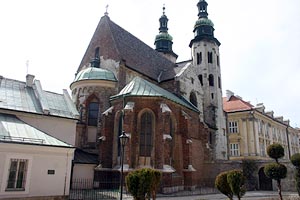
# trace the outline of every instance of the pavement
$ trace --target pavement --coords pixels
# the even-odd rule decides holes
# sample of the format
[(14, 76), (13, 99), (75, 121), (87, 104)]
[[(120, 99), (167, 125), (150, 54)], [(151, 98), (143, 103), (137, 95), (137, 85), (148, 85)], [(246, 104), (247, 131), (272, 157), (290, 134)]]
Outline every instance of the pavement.
[[(160, 194), (157, 196), (157, 200), (226, 200), (228, 199), (225, 195), (221, 194), (214, 194), (198, 195), (182, 196), (180, 195), (182, 194), (178, 193), (177, 194), (169, 195), (164, 195)], [(279, 199), (277, 191), (250, 191), (246, 193), (244, 197), (241, 198), (244, 200), (265, 200), (270, 199), (274, 200), (275, 199)], [(282, 192), (283, 196), (283, 199), (286, 199), (288, 197), (292, 197), (293, 200), (300, 200), (300, 198), (297, 193), (293, 192)], [(122, 199), (130, 200), (134, 199), (131, 197), (126, 197)], [(236, 199), (238, 198), (233, 198)]]

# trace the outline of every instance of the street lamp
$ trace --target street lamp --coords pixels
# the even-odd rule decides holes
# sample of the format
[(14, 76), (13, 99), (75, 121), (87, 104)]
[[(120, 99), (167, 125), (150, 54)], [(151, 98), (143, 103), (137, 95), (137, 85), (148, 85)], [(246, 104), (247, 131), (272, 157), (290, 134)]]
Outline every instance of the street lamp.
[(125, 131), (122, 131), (122, 133), (119, 137), (121, 146), (121, 170), (120, 185), (121, 189), (120, 194), (120, 200), (122, 200), (123, 188), (123, 171), (124, 155), (124, 150), (125, 146), (127, 143), (129, 138), (126, 134)]

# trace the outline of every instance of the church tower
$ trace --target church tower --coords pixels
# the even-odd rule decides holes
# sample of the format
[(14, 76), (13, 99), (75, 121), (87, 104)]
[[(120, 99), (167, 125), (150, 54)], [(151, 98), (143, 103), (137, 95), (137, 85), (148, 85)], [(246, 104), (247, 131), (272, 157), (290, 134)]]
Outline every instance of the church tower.
[(203, 105), (204, 122), (210, 127), (210, 144), (216, 159), (227, 159), (227, 147), (226, 124), (225, 115), (223, 111), (222, 98), (221, 75), (219, 47), (220, 43), (214, 36), (214, 24), (208, 17), (207, 7), (208, 5), (205, 0), (199, 0), (197, 5), (198, 9), (198, 19), (195, 24), (194, 29), (194, 39), (192, 39), (189, 46), (191, 47), (192, 51), (193, 65), (196, 69), (198, 78), (204, 92)]
[(174, 63), (175, 63), (178, 56), (173, 52), (172, 48), (173, 42), (172, 43), (173, 38), (172, 37), (168, 32), (168, 19), (166, 15), (165, 14), (165, 5), (163, 8), (163, 14), (160, 18), (159, 21), (160, 25), (159, 30), (159, 34), (156, 36), (154, 45), (155, 45), (156, 48), (155, 49), (168, 59)]

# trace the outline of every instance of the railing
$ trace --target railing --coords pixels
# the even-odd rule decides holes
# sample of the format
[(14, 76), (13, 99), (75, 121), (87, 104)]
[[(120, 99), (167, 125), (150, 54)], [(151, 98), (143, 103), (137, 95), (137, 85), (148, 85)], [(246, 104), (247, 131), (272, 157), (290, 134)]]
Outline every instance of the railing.
[[(72, 181), (71, 186), (69, 197), (69, 200), (85, 200), (112, 199), (119, 199), (120, 194), (119, 185), (119, 181), (113, 181), (113, 182), (109, 180), (95, 181), (91, 179), (76, 179)], [(124, 190), (123, 196), (127, 196), (127, 192), (125, 191)]]
[(34, 143), (43, 144), (44, 142), (44, 140), (42, 139), (29, 138), (21, 137), (8, 136), (4, 135), (0, 135), (0, 140), (5, 141), (21, 142), (27, 142)]

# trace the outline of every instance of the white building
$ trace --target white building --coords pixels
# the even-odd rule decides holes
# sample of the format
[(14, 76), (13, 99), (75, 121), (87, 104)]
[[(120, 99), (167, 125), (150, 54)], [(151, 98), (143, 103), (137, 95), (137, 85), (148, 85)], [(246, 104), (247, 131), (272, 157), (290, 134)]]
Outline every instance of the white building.
[(27, 199), (52, 199), (60, 197), (64, 198), (68, 196), (71, 173), (72, 162), (74, 155), (74, 150), (76, 127), (78, 113), (74, 108), (69, 96), (65, 90), (63, 94), (58, 94), (42, 90), (40, 82), (34, 79), (33, 75), (27, 75), (25, 82), (0, 77), (0, 199), (10, 199), (14, 198)]

